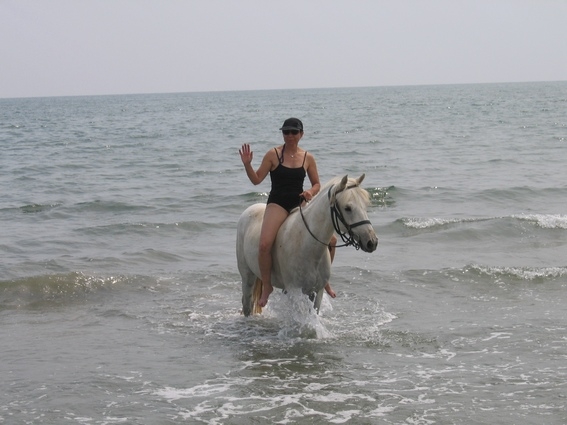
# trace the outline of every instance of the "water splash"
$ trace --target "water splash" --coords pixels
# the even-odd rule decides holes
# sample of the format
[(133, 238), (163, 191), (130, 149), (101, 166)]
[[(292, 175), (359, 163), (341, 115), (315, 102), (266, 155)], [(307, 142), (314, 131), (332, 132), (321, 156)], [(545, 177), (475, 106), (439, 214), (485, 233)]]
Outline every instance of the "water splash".
[[(264, 312), (264, 315), (269, 318), (278, 320), (281, 324), (281, 329), (278, 334), (280, 338), (309, 338), (322, 339), (331, 337), (332, 335), (326, 328), (313, 306), (313, 302), (298, 289), (290, 290), (285, 293), (277, 293), (273, 294), (270, 302)], [(321, 314), (330, 309), (332, 310), (332, 306), (327, 302), (322, 302)]]

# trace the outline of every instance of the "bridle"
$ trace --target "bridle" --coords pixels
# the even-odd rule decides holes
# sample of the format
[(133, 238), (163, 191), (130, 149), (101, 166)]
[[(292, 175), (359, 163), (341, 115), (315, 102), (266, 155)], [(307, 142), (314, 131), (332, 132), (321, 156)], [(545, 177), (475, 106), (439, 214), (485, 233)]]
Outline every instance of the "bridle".
[[(335, 199), (335, 202), (330, 207), (331, 219), (335, 230), (340, 236), (344, 244), (335, 246), (338, 247), (352, 246), (357, 250), (359, 250), (361, 246), (355, 239), (352, 229), (359, 226), (367, 224), (371, 224), (370, 220), (363, 220), (349, 225), (338, 207), (338, 200)], [(310, 234), (315, 240), (324, 245), (330, 247), (329, 243), (323, 242), (315, 236), (309, 227), (304, 217), (301, 205), (299, 206), (300, 211), (303, 222), (306, 228)], [(340, 222), (348, 230), (343, 233), (340, 229)], [(344, 188), (343, 190), (345, 190), (357, 187), (357, 185), (352, 185)], [(333, 185), (328, 192), (328, 198), (331, 199), (331, 192), (334, 187)], [(342, 191), (339, 191), (334, 194), (340, 193)]]

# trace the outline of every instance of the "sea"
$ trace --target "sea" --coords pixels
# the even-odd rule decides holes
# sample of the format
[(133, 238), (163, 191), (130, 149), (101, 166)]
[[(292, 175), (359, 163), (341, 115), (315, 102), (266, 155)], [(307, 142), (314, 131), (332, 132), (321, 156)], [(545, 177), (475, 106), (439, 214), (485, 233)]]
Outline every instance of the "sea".
[[(559, 82), (315, 89), (0, 99), (0, 424), (243, 424), (566, 424), (567, 415), (567, 85)], [(330, 279), (337, 298), (325, 297), (318, 315), (305, 295), (274, 292), (262, 314), (245, 318), (241, 313), (241, 281), (235, 258), (236, 225), (241, 213), (252, 203), (266, 202), (270, 178), (255, 187), (247, 178), (237, 150), (246, 142), (252, 146), (256, 168), (267, 151), (283, 142), (279, 128), (287, 117), (300, 117), (306, 129), (299, 146), (315, 155), (322, 184), (337, 176), (366, 176), (362, 185), (371, 195), (368, 215), (379, 238), (378, 250), (368, 254), (350, 247), (338, 248)]]

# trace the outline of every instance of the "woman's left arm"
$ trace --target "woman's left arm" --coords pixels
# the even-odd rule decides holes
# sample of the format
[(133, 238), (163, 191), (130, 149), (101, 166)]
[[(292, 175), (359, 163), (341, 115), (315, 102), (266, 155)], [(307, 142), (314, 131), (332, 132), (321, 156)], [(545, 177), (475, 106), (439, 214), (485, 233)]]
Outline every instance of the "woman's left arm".
[(310, 201), (320, 190), (320, 183), (319, 178), (316, 161), (312, 155), (308, 152), (307, 162), (307, 166), (306, 170), (311, 184), (311, 188), (304, 191), (301, 195), (306, 201)]

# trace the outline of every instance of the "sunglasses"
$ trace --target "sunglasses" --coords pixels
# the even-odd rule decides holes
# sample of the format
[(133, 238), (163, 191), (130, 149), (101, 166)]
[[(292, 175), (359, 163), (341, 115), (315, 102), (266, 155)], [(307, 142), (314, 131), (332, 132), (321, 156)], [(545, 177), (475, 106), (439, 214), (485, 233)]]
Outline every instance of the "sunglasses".
[(282, 130), (283, 135), (288, 135), (290, 134), (295, 135), (299, 134), (299, 130)]

